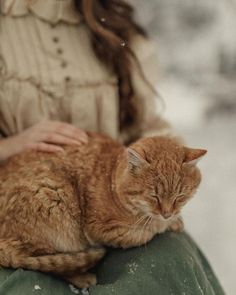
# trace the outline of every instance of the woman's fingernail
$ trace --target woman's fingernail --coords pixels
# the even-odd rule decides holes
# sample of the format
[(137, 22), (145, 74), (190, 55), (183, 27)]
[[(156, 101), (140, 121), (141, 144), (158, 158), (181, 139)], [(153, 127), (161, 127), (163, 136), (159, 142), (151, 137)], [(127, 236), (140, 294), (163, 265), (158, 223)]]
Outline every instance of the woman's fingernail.
[(82, 137), (85, 141), (86, 139), (86, 142), (88, 142), (88, 138), (89, 139), (87, 135), (86, 134)]
[(81, 141), (85, 144), (89, 143), (87, 142), (89, 141), (85, 139), (81, 139)]
[(58, 148), (58, 150), (56, 151), (63, 153), (65, 153), (65, 150), (62, 148)]

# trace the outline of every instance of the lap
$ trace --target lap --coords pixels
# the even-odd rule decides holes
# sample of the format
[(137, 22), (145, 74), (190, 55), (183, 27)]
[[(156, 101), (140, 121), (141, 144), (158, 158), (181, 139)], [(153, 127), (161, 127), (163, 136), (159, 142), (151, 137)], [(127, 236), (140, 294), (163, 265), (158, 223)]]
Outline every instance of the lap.
[[(158, 236), (145, 246), (124, 250), (120, 249), (110, 250), (106, 256), (95, 270), (98, 276), (98, 285), (90, 288), (90, 295), (133, 295), (155, 294), (168, 295), (192, 295), (223, 295), (224, 293), (209, 264), (197, 246), (187, 234), (166, 233)], [(69, 284), (57, 278), (42, 273), (24, 270), (12, 270), (0, 269), (0, 294), (9, 295), (23, 295), (35, 294), (46, 295), (53, 294), (62, 295), (73, 294)]]

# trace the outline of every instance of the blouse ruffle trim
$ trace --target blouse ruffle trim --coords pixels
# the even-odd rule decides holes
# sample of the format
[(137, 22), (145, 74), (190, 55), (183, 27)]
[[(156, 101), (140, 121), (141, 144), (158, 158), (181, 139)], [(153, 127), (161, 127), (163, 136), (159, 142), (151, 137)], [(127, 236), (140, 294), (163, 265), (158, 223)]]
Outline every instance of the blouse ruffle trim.
[(81, 23), (82, 17), (76, 10), (75, 5), (73, 0), (13, 0), (2, 0), (1, 3), (0, 8), (3, 15), (7, 15), (15, 17), (19, 17), (27, 15), (31, 13), (35, 14), (39, 18), (52, 24), (56, 24), (61, 21), (72, 24), (76, 24)]

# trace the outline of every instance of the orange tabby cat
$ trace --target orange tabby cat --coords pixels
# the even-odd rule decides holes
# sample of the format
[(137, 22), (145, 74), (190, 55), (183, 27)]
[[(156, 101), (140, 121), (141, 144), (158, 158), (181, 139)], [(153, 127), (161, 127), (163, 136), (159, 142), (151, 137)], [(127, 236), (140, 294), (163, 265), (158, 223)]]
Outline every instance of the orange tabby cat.
[(65, 147), (65, 153), (51, 154), (36, 152), (29, 152), (16, 156), (0, 167), (0, 265), (4, 267), (23, 268), (53, 273), (61, 276), (79, 287), (86, 287), (96, 283), (96, 276), (86, 271), (96, 264), (103, 256), (105, 252), (103, 246), (108, 246), (128, 248), (144, 244), (151, 240), (153, 236), (168, 229), (175, 230), (182, 230), (183, 224), (179, 214), (181, 208), (192, 196), (200, 182), (200, 173), (194, 162), (207, 152), (205, 150), (191, 149), (182, 146), (174, 139), (162, 137), (153, 137), (141, 139), (127, 148), (107, 137), (88, 132), (89, 144), (76, 147)]

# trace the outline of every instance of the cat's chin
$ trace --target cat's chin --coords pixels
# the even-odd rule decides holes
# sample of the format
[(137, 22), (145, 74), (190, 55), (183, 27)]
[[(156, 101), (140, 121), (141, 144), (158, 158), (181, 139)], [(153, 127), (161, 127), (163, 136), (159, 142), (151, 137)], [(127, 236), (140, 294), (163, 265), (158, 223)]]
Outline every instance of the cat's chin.
[(178, 218), (178, 215), (174, 215), (174, 214), (167, 218), (164, 217), (160, 214), (156, 215), (154, 215), (153, 219), (157, 220), (155, 221), (168, 222), (173, 221)]
[(176, 215), (173, 214), (172, 216), (167, 219), (165, 218), (160, 214), (153, 214), (152, 216), (152, 220), (150, 228), (151, 228), (151, 230), (154, 234), (161, 233), (165, 232), (176, 219)]

